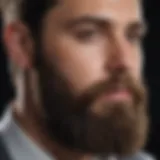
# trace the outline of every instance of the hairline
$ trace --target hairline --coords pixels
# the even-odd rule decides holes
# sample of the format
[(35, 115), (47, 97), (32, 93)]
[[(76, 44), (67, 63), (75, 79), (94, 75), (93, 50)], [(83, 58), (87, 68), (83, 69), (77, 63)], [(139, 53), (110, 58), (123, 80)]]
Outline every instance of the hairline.
[[(9, 2), (5, 2), (6, 1), (8, 0), (6, 0), (5, 0), (3, 5), (3, 0), (2, 0), (2, 2), (0, 6), (1, 6), (1, 11), (2, 19), (4, 23), (2, 24), (6, 25), (16, 21), (20, 21), (25, 22), (25, 20), (23, 18), (24, 13), (23, 10), (24, 6), (23, 5), (28, 2), (25, 1), (28, 1), (26, 0), (19, 0), (13, 1), (15, 0), (9, 0), (7, 1)], [(45, 0), (44, 0), (44, 4), (50, 2), (52, 3), (51, 7), (48, 7), (45, 11), (46, 13), (49, 9), (53, 8), (57, 5), (59, 5), (56, 3), (59, 3), (59, 0), (49, 0), (45, 2)], [(30, 13), (31, 12), (26, 10), (26, 12)], [(29, 3), (33, 3), (31, 2), (29, 2)], [(37, 9), (39, 9), (38, 6)], [(46, 14), (42, 15), (45, 16), (45, 15)], [(32, 7), (32, 4), (31, 5)]]

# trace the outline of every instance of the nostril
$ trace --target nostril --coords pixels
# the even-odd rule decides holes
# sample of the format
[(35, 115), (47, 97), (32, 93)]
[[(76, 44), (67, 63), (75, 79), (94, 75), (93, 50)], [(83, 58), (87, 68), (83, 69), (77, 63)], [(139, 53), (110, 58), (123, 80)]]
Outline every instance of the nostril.
[(120, 74), (126, 71), (128, 67), (127, 66), (122, 60), (111, 60), (113, 61), (108, 61), (108, 65), (107, 63), (106, 66), (108, 68), (106, 68), (108, 72), (113, 72), (117, 74)]

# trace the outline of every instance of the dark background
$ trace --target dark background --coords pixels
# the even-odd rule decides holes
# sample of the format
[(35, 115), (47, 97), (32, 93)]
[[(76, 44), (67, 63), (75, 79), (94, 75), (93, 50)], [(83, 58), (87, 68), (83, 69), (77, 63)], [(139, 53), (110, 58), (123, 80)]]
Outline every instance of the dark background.
[[(145, 16), (148, 23), (149, 28), (149, 32), (146, 37), (144, 41), (145, 60), (146, 60), (145, 70), (145, 74), (149, 88), (150, 98), (149, 109), (151, 117), (151, 132), (149, 138), (148, 144), (146, 148), (148, 151), (160, 158), (160, 136), (159, 138), (160, 132), (160, 79), (160, 55), (159, 57), (160, 51), (160, 40), (159, 42), (160, 36), (160, 4), (159, 0), (144, 0), (144, 2)], [(8, 102), (12, 99), (14, 95), (14, 91), (12, 85), (11, 85), (9, 76), (7, 72), (7, 61), (4, 50), (2, 45), (2, 41), (0, 38), (0, 113), (1, 115), (3, 111)], [(2, 28), (1, 19), (0, 21), (0, 25)]]

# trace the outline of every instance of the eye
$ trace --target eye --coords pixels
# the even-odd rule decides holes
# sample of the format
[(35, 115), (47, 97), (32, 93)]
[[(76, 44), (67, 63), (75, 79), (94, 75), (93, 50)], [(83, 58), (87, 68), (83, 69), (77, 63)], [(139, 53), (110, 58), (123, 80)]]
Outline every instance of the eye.
[(76, 38), (81, 41), (87, 42), (96, 40), (100, 35), (100, 31), (95, 27), (90, 27), (92, 28), (85, 28), (76, 30), (75, 33)]
[(129, 34), (128, 34), (127, 38), (130, 42), (131, 43), (141, 43), (145, 35), (142, 33), (140, 33), (136, 32), (138, 33), (134, 32)]

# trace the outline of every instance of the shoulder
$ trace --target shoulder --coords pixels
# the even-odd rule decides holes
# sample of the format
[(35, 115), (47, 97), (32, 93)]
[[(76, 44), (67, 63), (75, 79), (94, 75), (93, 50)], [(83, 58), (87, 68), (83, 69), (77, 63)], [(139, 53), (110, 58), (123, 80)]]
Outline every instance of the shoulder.
[(134, 155), (134, 156), (123, 159), (124, 160), (156, 160), (156, 158), (152, 155), (148, 153), (144, 152), (140, 152)]
[(4, 144), (3, 139), (0, 134), (0, 160), (11, 160), (10, 156), (9, 156), (6, 146)]
[(10, 131), (10, 123), (12, 119), (11, 118), (11, 112), (9, 108), (7, 108), (4, 112), (4, 113), (0, 119), (0, 160), (9, 160), (11, 159), (9, 153), (8, 154), (8, 149), (5, 142), (6, 137)]
[(141, 152), (140, 154), (139, 152), (139, 156), (140, 156), (142, 160), (144, 159), (145, 160), (156, 160), (156, 158), (152, 155), (145, 152)]

